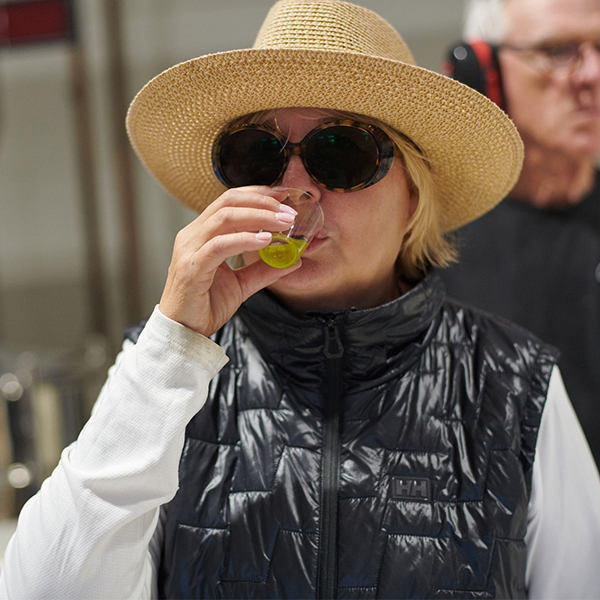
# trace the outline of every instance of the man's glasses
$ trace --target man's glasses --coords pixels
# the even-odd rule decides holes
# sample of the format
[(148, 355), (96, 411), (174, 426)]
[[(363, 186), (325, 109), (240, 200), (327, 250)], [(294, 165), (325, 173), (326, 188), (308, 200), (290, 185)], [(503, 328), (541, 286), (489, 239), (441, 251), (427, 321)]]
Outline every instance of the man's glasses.
[(337, 192), (350, 192), (363, 189), (380, 181), (389, 171), (393, 163), (395, 151), (393, 143), (387, 134), (374, 125), (350, 120), (337, 120), (321, 124), (313, 129), (298, 143), (291, 143), (277, 130), (264, 124), (242, 124), (226, 130), (214, 141), (212, 157), (213, 168), (219, 180), (229, 188), (251, 185), (276, 186), (282, 179), (291, 157), (295, 155), (300, 157), (308, 174), (320, 187)]
[(546, 42), (538, 44), (529, 45), (509, 44), (502, 44), (499, 48), (505, 48), (516, 51), (529, 54), (534, 60), (534, 64), (540, 69), (549, 72), (553, 71), (563, 74), (571, 74), (582, 64), (584, 57), (584, 51), (587, 47), (600, 55), (600, 40), (592, 41), (583, 41), (571, 40), (573, 41), (555, 42)]

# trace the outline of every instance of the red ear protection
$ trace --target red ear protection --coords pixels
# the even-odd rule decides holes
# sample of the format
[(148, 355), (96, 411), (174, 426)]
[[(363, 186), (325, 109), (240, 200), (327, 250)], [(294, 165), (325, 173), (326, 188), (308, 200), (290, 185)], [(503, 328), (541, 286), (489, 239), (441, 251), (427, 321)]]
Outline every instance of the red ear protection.
[(486, 96), (501, 108), (506, 110), (502, 87), (501, 76), (497, 54), (497, 48), (482, 40), (469, 43), (461, 43), (451, 48), (446, 59), (441, 66), (440, 71), (444, 74), (468, 85)]

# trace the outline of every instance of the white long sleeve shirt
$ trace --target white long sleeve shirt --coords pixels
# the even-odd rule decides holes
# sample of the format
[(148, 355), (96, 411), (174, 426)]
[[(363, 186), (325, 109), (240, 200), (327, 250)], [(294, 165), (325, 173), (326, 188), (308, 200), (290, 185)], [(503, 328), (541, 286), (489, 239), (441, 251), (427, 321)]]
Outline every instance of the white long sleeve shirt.
[[(59, 465), (21, 512), (16, 532), (6, 550), (4, 568), (0, 576), (0, 599), (5, 600), (40, 599), (48, 600), (133, 599), (156, 598), (155, 551), (161, 544), (160, 506), (170, 501), (177, 491), (179, 462), (187, 423), (205, 404), (209, 382), (228, 361), (223, 350), (211, 341), (164, 316), (156, 308), (136, 344), (126, 342), (102, 390), (91, 417), (76, 441), (64, 450)], [(528, 516), (526, 581), (531, 599), (600, 599), (600, 477), (565, 391), (558, 368), (554, 368), (538, 438)]]

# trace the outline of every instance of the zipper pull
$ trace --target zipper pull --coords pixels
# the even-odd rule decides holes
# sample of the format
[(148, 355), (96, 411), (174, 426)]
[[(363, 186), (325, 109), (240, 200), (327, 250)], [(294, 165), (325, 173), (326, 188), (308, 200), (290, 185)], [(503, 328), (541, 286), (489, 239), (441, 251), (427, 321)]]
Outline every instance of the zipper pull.
[(324, 354), (329, 359), (342, 357), (344, 350), (340, 337), (337, 325), (334, 319), (330, 318), (325, 325), (325, 335)]

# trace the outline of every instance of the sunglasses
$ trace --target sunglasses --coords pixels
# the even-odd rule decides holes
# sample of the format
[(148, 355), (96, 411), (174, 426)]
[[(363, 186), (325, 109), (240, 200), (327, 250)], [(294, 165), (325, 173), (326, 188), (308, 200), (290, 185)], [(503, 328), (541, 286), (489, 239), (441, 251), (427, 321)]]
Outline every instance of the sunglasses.
[(300, 157), (309, 176), (320, 186), (333, 192), (351, 192), (366, 188), (380, 181), (389, 171), (394, 161), (395, 149), (394, 144), (386, 133), (374, 125), (347, 120), (336, 120), (321, 124), (313, 129), (298, 143), (290, 142), (277, 130), (264, 124), (241, 124), (225, 130), (214, 142), (212, 157), (213, 168), (219, 180), (227, 187), (240, 187), (250, 185), (276, 186), (283, 177), (291, 157), (295, 155)]

